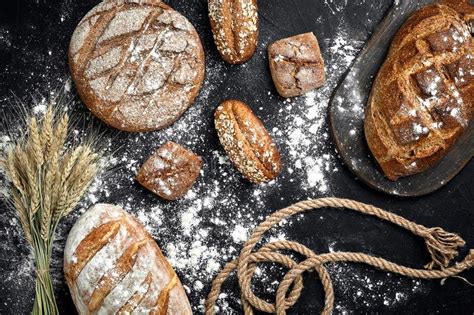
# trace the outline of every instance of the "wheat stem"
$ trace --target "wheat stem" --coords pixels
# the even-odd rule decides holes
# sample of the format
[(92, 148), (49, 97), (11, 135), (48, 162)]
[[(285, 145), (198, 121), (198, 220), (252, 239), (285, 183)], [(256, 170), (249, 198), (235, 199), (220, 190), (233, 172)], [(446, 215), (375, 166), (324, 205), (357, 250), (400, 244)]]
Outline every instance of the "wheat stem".
[(33, 251), (37, 276), (35, 289), (36, 295), (32, 314), (59, 314), (55, 299), (49, 268), (55, 231), (61, 218), (71, 212), (75, 207), (100, 169), (99, 156), (89, 144), (67, 148), (66, 143), (68, 135), (69, 117), (65, 112), (60, 114), (50, 106), (39, 124), (35, 116), (27, 119), (27, 132), (17, 139), (15, 146), (11, 147), (0, 161), (0, 165), (10, 182), (9, 192), (7, 196), (10, 204), (15, 208), (26, 239), (32, 247)]

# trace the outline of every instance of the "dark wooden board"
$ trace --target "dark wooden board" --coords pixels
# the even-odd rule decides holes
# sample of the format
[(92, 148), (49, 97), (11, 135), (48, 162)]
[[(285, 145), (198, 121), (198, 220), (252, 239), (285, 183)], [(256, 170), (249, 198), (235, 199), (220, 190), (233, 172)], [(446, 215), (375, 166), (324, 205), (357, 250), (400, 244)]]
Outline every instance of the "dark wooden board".
[(401, 196), (418, 196), (431, 193), (443, 186), (459, 173), (472, 158), (474, 154), (474, 127), (472, 123), (453, 147), (441, 161), (431, 168), (421, 173), (391, 181), (384, 176), (383, 172), (373, 157), (367, 145), (364, 133), (364, 112), (370, 92), (373, 81), (386, 56), (391, 40), (404, 22), (416, 9), (435, 1), (429, 0), (420, 1), (402, 0), (395, 2), (389, 13), (380, 24), (367, 45), (356, 59), (351, 69), (336, 91), (332, 99), (329, 112), (330, 118), (330, 127), (337, 150), (347, 166), (358, 178), (371, 187), (389, 194)]

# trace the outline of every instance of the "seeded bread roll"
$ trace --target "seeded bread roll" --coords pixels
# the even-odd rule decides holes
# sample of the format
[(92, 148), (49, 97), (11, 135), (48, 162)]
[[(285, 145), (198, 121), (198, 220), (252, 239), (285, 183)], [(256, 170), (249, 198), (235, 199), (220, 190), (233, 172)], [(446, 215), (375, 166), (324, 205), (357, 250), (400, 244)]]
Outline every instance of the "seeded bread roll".
[(163, 198), (169, 200), (176, 200), (185, 195), (194, 183), (198, 176), (203, 163), (201, 158), (189, 150), (180, 145), (173, 142), (167, 142), (156, 151), (143, 165), (138, 172), (137, 179), (139, 183), (154, 193)]
[(69, 62), (71, 73), (79, 95), (86, 106), (100, 119), (111, 126), (126, 131), (151, 131), (167, 127), (179, 118), (193, 102), (199, 92), (204, 76), (204, 52), (197, 32), (186, 18), (159, 0), (108, 0), (100, 3), (90, 11), (81, 21), (74, 32), (69, 47)]
[(437, 4), (424, 7), (413, 14), (401, 28), (393, 40), (389, 53), (374, 82), (365, 115), (365, 135), (370, 149), (387, 177), (391, 180), (421, 172), (435, 165), (448, 151), (465, 130), (473, 117), (474, 109), (474, 42), (470, 23), (474, 20), (474, 7), (465, 0), (444, 2), (450, 5)]
[(226, 100), (215, 110), (215, 126), (221, 143), (230, 159), (241, 173), (252, 182), (257, 183), (267, 182), (276, 178), (279, 174), (282, 167), (279, 153), (269, 134), (260, 120), (245, 103), (237, 100)]
[(156, 243), (142, 225), (133, 217), (117, 206), (106, 204), (97, 204), (92, 207), (81, 216), (74, 225), (69, 233), (64, 252), (64, 267), (65, 277), (70, 290), (73, 301), (79, 314), (154, 314), (187, 315), (192, 314), (191, 308), (184, 290), (176, 274), (160, 250)]
[(242, 63), (250, 59), (253, 55), (256, 49), (258, 34), (258, 17), (257, 4), (256, 0), (209, 0), (208, 5), (210, 22), (216, 46), (223, 60), (231, 64), (237, 64)]

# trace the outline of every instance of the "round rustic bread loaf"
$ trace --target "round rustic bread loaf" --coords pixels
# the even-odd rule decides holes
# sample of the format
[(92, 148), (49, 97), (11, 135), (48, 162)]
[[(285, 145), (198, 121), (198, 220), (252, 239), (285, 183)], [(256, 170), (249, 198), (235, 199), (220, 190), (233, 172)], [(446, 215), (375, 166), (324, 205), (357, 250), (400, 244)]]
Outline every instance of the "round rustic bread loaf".
[(102, 2), (92, 9), (81, 21), (74, 32), (69, 46), (69, 61), (72, 77), (82, 100), (97, 117), (111, 126), (126, 131), (151, 131), (167, 127), (180, 117), (195, 99), (202, 84), (205, 70), (203, 49), (197, 32), (188, 20), (165, 4), (157, 0), (111, 0)]
[(267, 182), (276, 178), (281, 171), (282, 166), (279, 152), (266, 129), (261, 121), (244, 102), (236, 100), (226, 100), (215, 110), (215, 126), (221, 143), (230, 159), (241, 173), (252, 182), (257, 183)]

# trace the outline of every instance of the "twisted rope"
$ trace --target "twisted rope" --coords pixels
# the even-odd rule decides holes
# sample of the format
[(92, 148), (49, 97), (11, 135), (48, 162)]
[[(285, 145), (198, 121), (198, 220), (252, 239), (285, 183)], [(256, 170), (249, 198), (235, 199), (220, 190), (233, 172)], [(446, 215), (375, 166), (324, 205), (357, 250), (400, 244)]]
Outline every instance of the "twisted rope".
[[(363, 263), (387, 271), (409, 277), (425, 279), (436, 279), (454, 276), (474, 266), (474, 252), (472, 248), (462, 262), (449, 266), (451, 260), (458, 255), (457, 249), (465, 244), (464, 240), (455, 234), (447, 232), (438, 227), (430, 228), (417, 224), (397, 215), (373, 206), (347, 199), (333, 198), (322, 198), (320, 199), (302, 201), (274, 213), (256, 228), (244, 245), (238, 258), (226, 264), (214, 280), (206, 302), (206, 315), (211, 315), (215, 313), (215, 305), (223, 284), (232, 272), (236, 270), (241, 291), (241, 299), (245, 314), (252, 315), (254, 309), (268, 313), (274, 313), (282, 315), (297, 302), (303, 288), (302, 273), (309, 271), (313, 271), (317, 273), (325, 292), (325, 304), (322, 314), (331, 314), (334, 306), (334, 295), (332, 283), (324, 264), (331, 262), (350, 262)], [(306, 247), (298, 243), (290, 241), (279, 241), (267, 243), (257, 251), (253, 251), (265, 232), (284, 220), (294, 215), (322, 207), (343, 208), (353, 210), (368, 215), (374, 216), (397, 225), (423, 238), (431, 257), (431, 262), (425, 265), (425, 269), (415, 269), (399, 265), (384, 259), (357, 252), (343, 252), (327, 253), (318, 255)], [(256, 296), (251, 288), (251, 281), (256, 269), (257, 264), (266, 262), (278, 263), (289, 269), (278, 287), (274, 304), (265, 301)], [(283, 250), (290, 250), (307, 258), (298, 263), (288, 256), (277, 252)]]

